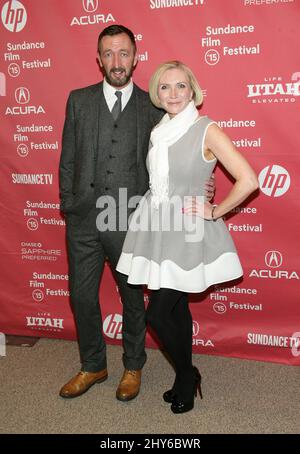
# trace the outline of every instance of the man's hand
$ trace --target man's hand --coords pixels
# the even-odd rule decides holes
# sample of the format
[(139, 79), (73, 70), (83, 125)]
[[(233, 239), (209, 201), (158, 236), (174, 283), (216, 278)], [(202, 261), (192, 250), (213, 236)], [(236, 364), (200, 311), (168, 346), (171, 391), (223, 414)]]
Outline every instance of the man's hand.
[(213, 172), (209, 180), (205, 183), (205, 195), (206, 201), (211, 202), (214, 197), (215, 193), (216, 186), (215, 185), (215, 175)]

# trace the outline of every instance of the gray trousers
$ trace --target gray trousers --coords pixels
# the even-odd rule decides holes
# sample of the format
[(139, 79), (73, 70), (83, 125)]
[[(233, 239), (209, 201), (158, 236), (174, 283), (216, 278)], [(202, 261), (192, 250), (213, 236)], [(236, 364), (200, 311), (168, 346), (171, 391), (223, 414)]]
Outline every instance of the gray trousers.
[(66, 218), (67, 228), (67, 245), (69, 264), (69, 271), (71, 303), (75, 319), (82, 366), (82, 371), (95, 372), (107, 367), (106, 354), (106, 347), (102, 329), (102, 318), (99, 300), (99, 288), (106, 257), (110, 262), (114, 277), (118, 286), (123, 305), (123, 359), (124, 367), (132, 370), (141, 369), (146, 361), (145, 342), (146, 322), (143, 292), (141, 286), (133, 286), (127, 283), (127, 276), (117, 272), (115, 268), (121, 253), (126, 232), (113, 231), (99, 232), (96, 226), (96, 218), (98, 211), (93, 207), (85, 217), (68, 214)]

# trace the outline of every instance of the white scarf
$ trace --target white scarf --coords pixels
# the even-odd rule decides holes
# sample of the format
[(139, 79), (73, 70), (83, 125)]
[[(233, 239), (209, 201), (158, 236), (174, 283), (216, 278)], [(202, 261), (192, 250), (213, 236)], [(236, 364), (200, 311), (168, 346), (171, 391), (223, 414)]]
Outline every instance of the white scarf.
[(193, 101), (191, 101), (183, 111), (171, 118), (166, 114), (152, 131), (150, 138), (151, 143), (153, 145), (149, 152), (150, 186), (152, 197), (152, 203), (155, 208), (158, 208), (160, 203), (169, 200), (169, 171), (168, 148), (180, 139), (189, 129), (198, 117), (198, 112)]

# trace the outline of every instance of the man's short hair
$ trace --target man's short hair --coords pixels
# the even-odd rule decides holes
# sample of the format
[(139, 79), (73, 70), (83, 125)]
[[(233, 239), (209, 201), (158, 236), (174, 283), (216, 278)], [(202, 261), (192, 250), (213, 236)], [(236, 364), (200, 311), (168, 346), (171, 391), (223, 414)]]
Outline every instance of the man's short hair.
[(111, 25), (102, 30), (103, 31), (99, 34), (98, 43), (98, 50), (100, 53), (100, 45), (101, 41), (104, 36), (112, 36), (124, 33), (130, 38), (130, 40), (134, 47), (134, 53), (136, 53), (136, 44), (134, 35), (132, 31), (126, 27), (122, 25)]

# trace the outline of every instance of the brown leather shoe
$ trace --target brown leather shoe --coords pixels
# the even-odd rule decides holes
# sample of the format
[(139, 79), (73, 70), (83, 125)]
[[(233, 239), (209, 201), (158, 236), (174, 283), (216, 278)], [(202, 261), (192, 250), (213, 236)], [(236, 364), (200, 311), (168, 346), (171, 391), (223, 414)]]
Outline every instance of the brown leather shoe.
[(66, 384), (61, 388), (59, 395), (64, 398), (73, 398), (81, 395), (87, 391), (90, 387), (96, 383), (100, 383), (106, 380), (108, 376), (107, 369), (104, 369), (95, 373), (91, 372), (87, 372), (81, 371)]
[(131, 370), (125, 369), (124, 373), (116, 392), (116, 398), (121, 401), (128, 401), (134, 399), (138, 394), (140, 389), (141, 381), (141, 370)]

